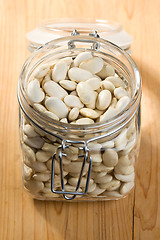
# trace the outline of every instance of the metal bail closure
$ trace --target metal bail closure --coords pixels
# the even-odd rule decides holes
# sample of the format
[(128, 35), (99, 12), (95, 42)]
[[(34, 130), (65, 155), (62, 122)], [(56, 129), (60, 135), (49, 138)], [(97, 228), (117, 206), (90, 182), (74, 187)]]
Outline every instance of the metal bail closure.
[[(88, 33), (90, 34), (88, 35), (93, 37), (93, 40), (82, 39), (78, 39), (70, 40), (68, 43), (68, 47), (69, 49), (73, 49), (76, 48), (75, 42), (92, 43), (91, 49), (94, 50), (98, 51), (100, 47), (100, 43), (95, 40), (95, 39), (100, 37), (97, 32), (98, 31), (94, 31), (94, 33)], [(76, 36), (81, 34), (75, 29), (71, 34), (71, 36)]]
[[(51, 191), (54, 193), (59, 194), (63, 194), (63, 196), (66, 200), (70, 200), (74, 199), (77, 195), (84, 195), (87, 193), (88, 189), (91, 171), (92, 163), (92, 159), (90, 155), (88, 147), (86, 142), (83, 142), (84, 146), (83, 147), (79, 147), (77, 148), (82, 150), (82, 154), (78, 155), (78, 158), (83, 158), (82, 165), (79, 176), (77, 184), (76, 188), (75, 186), (75, 191), (65, 191), (64, 179), (63, 174), (63, 156), (67, 156), (66, 152), (65, 154), (65, 149), (70, 147), (67, 144), (66, 146), (67, 140), (63, 140), (61, 145), (58, 147), (56, 152), (53, 156), (52, 160), (52, 164), (51, 183)], [(59, 161), (61, 181), (61, 190), (56, 190), (54, 189), (55, 171), (55, 161)], [(88, 166), (86, 183), (84, 192), (78, 192), (83, 174), (84, 168), (86, 164), (86, 163), (90, 164)], [(71, 143), (79, 144), (78, 143), (80, 142), (77, 141)], [(70, 197), (68, 197), (68, 195), (73, 195)], [(82, 143), (82, 142), (79, 143), (83, 144)]]

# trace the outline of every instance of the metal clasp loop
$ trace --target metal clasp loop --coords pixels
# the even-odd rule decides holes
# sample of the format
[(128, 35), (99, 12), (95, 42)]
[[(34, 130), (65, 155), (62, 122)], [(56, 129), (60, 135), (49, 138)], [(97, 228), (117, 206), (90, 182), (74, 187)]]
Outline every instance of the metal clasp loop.
[[(91, 157), (86, 143), (85, 142), (84, 147), (79, 148), (82, 149), (83, 149), (84, 154), (79, 155), (78, 157), (83, 157), (82, 168), (81, 166), (79, 177), (75, 191), (65, 191), (64, 179), (63, 174), (63, 156), (66, 156), (65, 149), (69, 147), (69, 145), (66, 145), (66, 141), (64, 140), (63, 140), (61, 145), (57, 148), (57, 152), (53, 155), (52, 161), (52, 165), (51, 182), (51, 191), (54, 193), (59, 194), (63, 194), (63, 197), (68, 200), (71, 200), (75, 198), (77, 194), (78, 195), (83, 195), (87, 193), (88, 189), (91, 171), (92, 163), (92, 159)], [(60, 169), (61, 183), (61, 190), (55, 190), (54, 187), (54, 175), (55, 161), (58, 160), (59, 162)], [(78, 192), (80, 185), (83, 172), (85, 165), (87, 162), (89, 163), (87, 177), (85, 188), (84, 192)], [(66, 195), (74, 195), (70, 197), (69, 197)]]
[[(68, 47), (69, 49), (73, 49), (76, 48), (75, 42), (79, 42), (92, 43), (91, 49), (93, 50), (97, 50), (95, 51), (99, 50), (100, 46), (100, 43), (95, 40), (90, 40), (80, 39), (76, 39), (74, 40), (70, 40), (68, 43)], [(99, 36), (97, 32), (98, 31), (94, 31), (94, 33), (89, 33), (89, 36), (91, 36), (95, 38), (99, 38)], [(76, 36), (81, 34), (75, 29), (71, 34), (71, 36)]]

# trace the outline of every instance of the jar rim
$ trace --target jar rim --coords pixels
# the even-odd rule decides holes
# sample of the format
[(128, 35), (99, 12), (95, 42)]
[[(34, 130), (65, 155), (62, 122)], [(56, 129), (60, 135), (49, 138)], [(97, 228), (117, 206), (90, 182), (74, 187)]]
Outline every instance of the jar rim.
[(68, 36), (76, 29), (81, 35), (92, 33), (96, 30), (102, 38), (112, 42), (116, 44), (122, 48), (128, 51), (130, 51), (131, 44), (133, 40), (132, 36), (126, 32), (123, 28), (123, 26), (116, 22), (108, 20), (101, 19), (83, 18), (52, 18), (50, 19), (42, 20), (37, 26), (36, 28), (30, 31), (26, 34), (26, 36), (29, 41), (29, 45), (28, 47), (31, 52), (35, 49), (37, 49), (41, 45), (46, 43), (52, 40), (63, 37)]
[[(101, 38), (96, 38), (92, 36), (87, 36), (81, 35), (83, 36), (76, 36), (64, 37), (53, 40), (45, 44), (33, 52), (25, 62), (22, 68), (22, 69), (19, 80), (18, 89), (18, 98), (20, 106), (22, 107), (21, 97), (25, 100), (28, 105), (28, 111), (36, 113), (36, 117), (39, 117), (46, 122), (48, 121), (48, 124), (52, 124), (58, 126), (62, 126), (62, 123), (64, 127), (64, 128), (77, 130), (83, 130), (99, 128), (103, 127), (107, 128), (119, 123), (120, 121), (124, 121), (127, 117), (129, 115), (128, 112), (136, 108), (137, 109), (139, 105), (141, 97), (141, 78), (139, 70), (136, 64), (129, 54), (119, 47), (111, 42), (108, 41)], [(45, 116), (43, 119), (43, 116), (35, 109), (30, 107), (29, 103), (25, 97), (25, 90), (23, 89), (22, 82), (22, 76), (28, 65), (37, 55), (45, 49), (49, 48), (50, 49), (57, 44), (63, 41), (66, 41), (78, 39), (85, 39), (89, 39), (93, 41), (97, 41), (115, 49), (120, 53), (127, 59), (131, 66), (132, 66), (136, 81), (138, 82), (138, 87), (134, 93), (129, 104), (120, 112), (114, 117), (104, 122), (100, 122), (92, 124), (79, 125), (67, 123), (64, 123), (57, 121)], [(20, 93), (21, 91), (21, 95), (20, 97)]]

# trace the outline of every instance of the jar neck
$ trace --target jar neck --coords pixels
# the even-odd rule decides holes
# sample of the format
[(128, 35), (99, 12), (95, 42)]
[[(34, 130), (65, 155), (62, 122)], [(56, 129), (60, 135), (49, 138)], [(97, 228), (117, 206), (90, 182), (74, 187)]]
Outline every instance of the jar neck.
[[(132, 119), (136, 112), (140, 103), (141, 95), (141, 80), (139, 71), (136, 65), (130, 56), (124, 51), (115, 45), (109, 42), (102, 39), (96, 39), (93, 37), (72, 36), (55, 40), (50, 42), (33, 53), (26, 61), (22, 69), (18, 85), (18, 98), (20, 106), (23, 111), (28, 118), (36, 125), (48, 133), (54, 135), (56, 131), (61, 138), (63, 138), (69, 134), (76, 136), (85, 136), (86, 139), (88, 135), (93, 134), (93, 137), (98, 134), (102, 135), (103, 133), (108, 135), (112, 134), (116, 132), (122, 128)], [(127, 76), (128, 80), (132, 85), (132, 97), (130, 102), (128, 106), (121, 112), (113, 118), (107, 121), (86, 125), (76, 125), (65, 123), (60, 122), (52, 119), (48, 117), (44, 116), (34, 108), (27, 98), (25, 87), (29, 79), (34, 66), (35, 69), (38, 64), (45, 62), (43, 60), (54, 54), (55, 60), (59, 53), (61, 56), (67, 52), (68, 42), (72, 40), (77, 41), (82, 39), (86, 41), (97, 41), (100, 45), (100, 49), (94, 53), (96, 54), (103, 54), (104, 57), (109, 55), (114, 64), (121, 68)], [(80, 51), (80, 48), (72, 49), (72, 54), (75, 53), (76, 55), (76, 51)], [(88, 51), (88, 45), (81, 47), (83, 52), (85, 46)], [(123, 62), (119, 59), (116, 58), (120, 56), (122, 57)], [(60, 51), (58, 46), (61, 42)], [(113, 56), (111, 58), (111, 52)], [(109, 50), (110, 56), (108, 53)]]

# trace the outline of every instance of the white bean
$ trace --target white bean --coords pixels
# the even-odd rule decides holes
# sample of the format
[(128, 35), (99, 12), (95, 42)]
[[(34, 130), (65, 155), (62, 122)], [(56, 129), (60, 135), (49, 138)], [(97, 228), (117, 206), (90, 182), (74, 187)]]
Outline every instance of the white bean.
[(68, 112), (68, 108), (67, 107), (62, 100), (56, 97), (49, 97), (45, 102), (45, 104), (48, 110), (52, 112), (58, 116), (60, 120), (61, 119), (67, 117)]
[[(54, 188), (61, 187), (61, 179), (59, 175), (55, 175), (54, 178)], [(45, 185), (46, 188), (50, 188), (51, 190), (51, 182), (49, 181), (50, 182), (46, 182)], [(64, 186), (67, 182), (67, 181), (64, 177)]]
[(119, 180), (113, 179), (109, 182), (107, 183), (102, 183), (98, 186), (100, 186), (100, 188), (106, 189), (108, 191), (114, 191), (118, 189), (120, 187), (121, 183)]
[(77, 147), (69, 146), (69, 147), (65, 149), (66, 153), (71, 154), (78, 154), (78, 148)]
[(42, 82), (42, 87), (44, 87), (44, 84), (47, 82), (52, 80), (51, 77), (51, 73), (49, 71), (44, 78)]
[(92, 73), (86, 70), (75, 67), (71, 68), (70, 68), (68, 72), (68, 75), (71, 80), (77, 82), (85, 81), (93, 77)]
[(134, 186), (134, 182), (127, 182), (129, 183), (124, 183), (122, 184), (120, 189), (120, 193), (123, 195), (129, 192)]
[(53, 154), (56, 152), (57, 148), (57, 146), (53, 144), (45, 143), (44, 144), (42, 148), (43, 151), (49, 152)]
[(59, 83), (63, 88), (69, 91), (72, 91), (76, 89), (76, 85), (78, 85), (76, 83), (70, 80), (61, 80)]
[(73, 107), (69, 113), (68, 117), (69, 121), (73, 121), (77, 119), (79, 114), (79, 109), (75, 107), (74, 108)]
[(69, 107), (74, 108), (74, 107), (79, 109), (82, 108), (83, 108), (84, 104), (80, 101), (79, 97), (71, 95), (69, 95), (64, 98), (64, 103)]
[[(79, 178), (80, 173), (76, 173), (70, 172), (69, 175), (75, 178), (79, 177), (77, 178)], [(82, 173), (82, 176), (85, 176), (86, 174), (86, 172)]]
[(111, 102), (110, 107), (116, 108), (117, 100), (115, 97), (113, 97)]
[(100, 121), (106, 121), (114, 117), (118, 114), (118, 112), (115, 108), (111, 107), (109, 107), (104, 114), (100, 116)]
[(124, 128), (115, 140), (115, 147), (119, 152), (119, 150), (123, 150), (126, 146), (127, 142), (127, 128), (125, 128), (125, 130)]
[(102, 90), (98, 95), (98, 97), (96, 103), (96, 108), (100, 110), (104, 110), (107, 109), (111, 102), (112, 96), (109, 90)]
[(29, 192), (36, 194), (34, 193), (38, 193), (38, 192), (43, 190), (44, 186), (44, 184), (42, 182), (33, 180), (27, 180), (29, 181), (24, 181), (24, 185), (26, 189), (27, 187), (27, 190), (31, 191)]
[(35, 102), (34, 106), (36, 109), (37, 110), (42, 113), (43, 113), (48, 110), (41, 104), (36, 103), (38, 104), (36, 104)]
[(79, 66), (79, 64), (83, 61), (91, 59), (93, 57), (91, 52), (83, 52), (79, 54), (78, 54), (74, 60), (74, 65), (75, 67)]
[(97, 184), (96, 186), (96, 183), (92, 183), (94, 184), (89, 184), (87, 193), (89, 193), (93, 192), (96, 188)]
[(95, 74), (101, 71), (103, 67), (104, 63), (103, 59), (99, 57), (94, 57), (88, 60), (86, 60), (80, 63), (79, 67), (83, 69), (87, 70), (93, 74)]
[(119, 198), (123, 196), (117, 191), (105, 191), (102, 195), (102, 196), (106, 196), (110, 198), (114, 198), (115, 201), (115, 198)]
[(70, 146), (64, 150), (66, 150), (66, 152), (70, 152), (74, 154), (78, 154), (78, 148), (73, 146)]
[(101, 143), (102, 147), (102, 148), (106, 149), (115, 147), (114, 146), (114, 141), (106, 141)]
[(124, 82), (123, 81), (120, 77), (114, 77), (110, 76), (112, 77), (107, 77), (105, 80), (112, 82), (117, 89), (117, 87), (121, 87), (125, 88), (126, 87)]
[(47, 94), (51, 97), (56, 97), (60, 99), (64, 99), (64, 96), (65, 98), (68, 94), (67, 91), (63, 89), (60, 85), (53, 81), (49, 81), (44, 84), (44, 89)]
[(96, 89), (100, 88), (101, 84), (101, 79), (97, 78), (98, 77), (94, 77), (89, 79), (86, 81), (86, 82), (92, 90), (98, 90)]
[(115, 178), (116, 178), (121, 181), (124, 182), (133, 182), (135, 177), (135, 173), (134, 172), (128, 175), (124, 175), (116, 173), (114, 173)]
[[(98, 178), (98, 177), (94, 179), (96, 183), (101, 184), (105, 184), (111, 182), (113, 177), (110, 175), (106, 174), (105, 176), (101, 177)], [(101, 188), (102, 188), (102, 187), (101, 186)]]
[(67, 57), (63, 58), (59, 61), (63, 62), (63, 61), (69, 66), (73, 61), (72, 57)]
[(126, 146), (123, 150), (123, 153), (124, 155), (127, 154), (135, 147), (136, 143), (136, 135), (134, 139), (133, 137), (133, 140), (129, 141)]
[(67, 158), (68, 156), (67, 157), (63, 156), (63, 160), (62, 161), (64, 165), (66, 164), (70, 164), (71, 160)]
[(93, 153), (92, 155), (91, 153), (92, 158), (92, 162), (95, 163), (101, 163), (102, 162), (102, 158), (100, 153)]
[(38, 137), (30, 138), (25, 135), (24, 135), (23, 139), (25, 144), (26, 144), (31, 147), (39, 149), (43, 146), (44, 142), (44, 140), (40, 137)]
[(127, 137), (129, 140), (130, 138), (136, 131), (135, 120), (133, 119), (130, 123), (129, 128), (128, 126)]
[(124, 175), (122, 174), (127, 175), (129, 175), (133, 173), (134, 171), (134, 166), (132, 165), (126, 166), (119, 164), (117, 164), (114, 169), (115, 173), (121, 174)]
[(22, 148), (23, 150), (28, 159), (32, 161), (36, 161), (36, 159), (34, 151), (28, 146), (24, 144), (23, 143)]
[(115, 87), (113, 83), (107, 80), (105, 80), (101, 82), (101, 88), (104, 89), (109, 90), (112, 94), (114, 91)]
[[(82, 167), (82, 162), (71, 162), (71, 163), (67, 165), (63, 165), (65, 166), (63, 167), (66, 172), (79, 173), (79, 175)], [(89, 164), (87, 162), (84, 167), (83, 173), (86, 173), (88, 169)]]
[(113, 167), (117, 165), (118, 161), (118, 156), (117, 152), (112, 149), (106, 149), (103, 155), (103, 164), (108, 167)]
[(94, 141), (89, 143), (88, 144), (88, 148), (90, 149), (91, 153), (94, 152), (100, 152), (100, 151), (102, 147), (102, 145)]
[(89, 193), (91, 196), (97, 196), (101, 194), (106, 190), (104, 189), (102, 189), (98, 187), (98, 186), (97, 184), (95, 190)]
[(117, 103), (116, 108), (119, 112), (125, 109), (128, 104), (129, 104), (131, 99), (129, 98), (131, 97), (125, 96), (121, 98), (120, 98), (118, 102)]
[(93, 124), (94, 122), (92, 119), (88, 118), (83, 118), (76, 120), (76, 124), (81, 124), (79, 125), (83, 124), (81, 125), (86, 124)]
[(56, 64), (55, 65), (52, 71), (52, 78), (55, 82), (59, 82), (61, 80), (65, 79), (67, 73), (68, 67), (65, 61), (61, 61)]
[(91, 175), (91, 176), (93, 179), (97, 179), (105, 176), (108, 174), (105, 172), (98, 172), (100, 173), (94, 172), (92, 170)]
[(67, 118), (63, 118), (59, 121), (61, 122), (66, 123), (68, 123), (68, 122)]
[(51, 188), (44, 187), (42, 190), (43, 194), (50, 194), (50, 198), (52, 195), (53, 198), (54, 194), (53, 197), (52, 194), (53, 194), (51, 190)]
[(51, 177), (51, 174), (49, 173), (37, 173), (33, 175), (33, 179), (37, 181), (41, 181), (44, 182), (48, 181)]
[(114, 76), (115, 75), (115, 71), (113, 67), (109, 64), (105, 64), (101, 70), (101, 71), (96, 74), (103, 79), (110, 76)]
[(67, 155), (66, 156), (67, 158), (73, 161), (76, 161), (78, 158), (78, 150), (79, 149), (75, 148), (77, 151), (77, 152), (74, 151), (70, 148), (66, 148), (65, 151)]
[(123, 87), (119, 87), (114, 90), (114, 94), (117, 99), (119, 99), (125, 96), (129, 96), (129, 94)]
[(36, 69), (34, 73), (34, 77), (40, 79), (41, 79), (49, 72), (50, 68), (51, 67), (47, 64), (45, 64), (41, 66)]
[[(70, 178), (69, 180), (68, 178), (68, 183), (73, 186), (76, 187), (77, 186), (78, 180), (80, 178)], [(81, 178), (80, 187), (84, 188), (86, 185), (86, 180), (88, 180), (84, 177)], [(90, 186), (91, 185), (94, 183), (93, 179), (90, 179), (89, 182)]]
[(131, 161), (128, 156), (129, 155), (124, 155), (126, 156), (121, 156), (118, 161), (118, 164), (122, 165), (127, 166), (131, 165)]
[(77, 88), (77, 92), (80, 99), (84, 104), (90, 104), (94, 101), (95, 103), (95, 95), (93, 90), (91, 89), (90, 88), (86, 82), (80, 82), (79, 84), (78, 82)]
[(26, 124), (24, 127), (24, 133), (29, 137), (35, 137), (39, 136), (39, 134), (35, 132), (34, 127), (29, 124)]
[[(75, 189), (75, 187), (68, 184), (67, 183), (64, 187), (64, 190), (68, 192), (75, 192), (76, 187)], [(79, 187), (78, 192), (82, 192), (82, 189), (80, 188)], [(71, 196), (70, 194), (69, 196)]]
[(36, 152), (36, 159), (41, 162), (46, 162), (46, 161), (50, 159), (48, 158), (51, 158), (53, 154), (51, 152), (47, 152), (40, 150)]
[[(54, 161), (54, 173), (56, 174), (60, 174), (60, 168), (59, 163), (56, 159), (56, 161)], [(52, 170), (52, 160), (50, 160), (46, 163), (48, 164), (46, 164), (50, 171)], [(64, 177), (69, 173), (65, 171), (64, 172), (64, 167), (63, 170), (63, 177)]]
[(28, 83), (27, 90), (27, 95), (30, 101), (34, 103), (38, 103), (42, 102), (45, 96), (45, 95), (42, 89), (40, 88), (40, 84), (38, 80), (35, 79), (33, 80), (32, 81)]
[(79, 111), (82, 116), (87, 117), (93, 119), (95, 119), (99, 117), (99, 115), (95, 110), (87, 108), (81, 108), (83, 109), (79, 109), (81, 110)]
[(59, 121), (59, 117), (54, 113), (49, 111), (45, 111), (43, 114), (55, 120)]
[[(56, 159), (54, 162), (54, 173), (59, 175), (60, 173), (60, 168), (59, 163)], [(49, 170), (52, 171), (52, 158), (51, 160), (47, 161), (46, 165)], [(69, 173), (68, 172), (63, 171), (63, 176), (65, 176)]]
[(92, 93), (92, 102), (91, 100), (89, 104), (86, 104), (86, 107), (91, 109), (95, 109), (96, 105), (96, 101), (98, 93), (94, 91)]
[(92, 167), (93, 171), (98, 172), (106, 172), (106, 173), (111, 171), (112, 169), (113, 171), (113, 167), (106, 167), (105, 165), (101, 164), (98, 166), (94, 166)]
[(24, 165), (24, 172), (23, 170), (24, 176), (25, 181), (26, 180), (30, 180), (31, 176), (32, 178), (33, 170), (31, 168), (24, 164), (23, 167)]
[(46, 165), (45, 164), (45, 163), (37, 161), (33, 162), (31, 162), (30, 165), (31, 169), (32, 168), (37, 172), (45, 172), (47, 169)]

